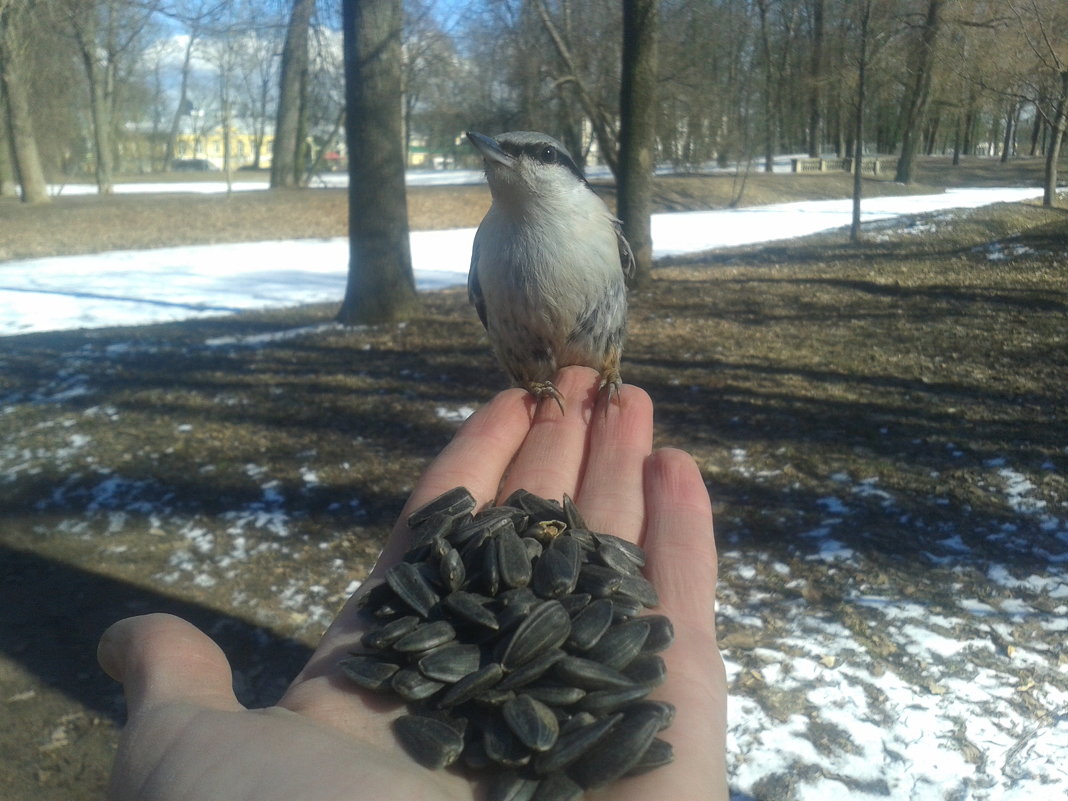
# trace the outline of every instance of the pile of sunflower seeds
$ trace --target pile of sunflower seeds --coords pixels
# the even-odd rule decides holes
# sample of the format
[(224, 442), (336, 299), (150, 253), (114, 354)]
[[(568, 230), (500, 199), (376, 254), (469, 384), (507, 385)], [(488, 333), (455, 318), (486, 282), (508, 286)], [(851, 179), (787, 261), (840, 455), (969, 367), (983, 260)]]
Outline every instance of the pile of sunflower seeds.
[(362, 611), (373, 623), (357, 652), (342, 661), (343, 672), (362, 688), (396, 693), (409, 704), (409, 713), (396, 720), (393, 730), (407, 753), (432, 770), (460, 762), (475, 770), (493, 770), (488, 801), (563, 801), (581, 798), (584, 791), (670, 763), (671, 745), (655, 736), (672, 722), (675, 710), (669, 703), (645, 699), (665, 678), (665, 664), (659, 654), (675, 637), (667, 617), (639, 613), (659, 603), (655, 589), (640, 573), (646, 557), (640, 547), (614, 536), (590, 531), (567, 495), (560, 504), (519, 489), (502, 504), (473, 514), (477, 502), (462, 486), (443, 494), (409, 515), (413, 546), (382, 583), (364, 595)]

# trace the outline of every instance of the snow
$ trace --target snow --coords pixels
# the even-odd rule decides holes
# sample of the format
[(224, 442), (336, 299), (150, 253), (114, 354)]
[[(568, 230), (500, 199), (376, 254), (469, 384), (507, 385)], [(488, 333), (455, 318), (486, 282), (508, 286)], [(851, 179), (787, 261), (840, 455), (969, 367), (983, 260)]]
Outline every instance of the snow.
[[(0, 264), (0, 336), (107, 326), (140, 325), (308, 303), (337, 301), (344, 296), (348, 261), (348, 241), (338, 238), (260, 242), (113, 252), (80, 256), (12, 261)], [(851, 212), (850, 200), (793, 203), (744, 209), (654, 215), (651, 226), (656, 257), (807, 235), (849, 224)], [(465, 285), (475, 228), (444, 231), (420, 231), (411, 233), (411, 253), (417, 289), (426, 290)], [(1027, 199), (1042, 193), (1034, 188), (955, 189), (939, 195), (874, 198), (864, 201), (864, 220), (883, 220), (903, 215)], [(116, 191), (155, 191), (160, 191), (160, 184), (120, 184)], [(215, 183), (191, 183), (189, 191), (219, 190)], [(456, 173), (426, 173), (431, 177), (449, 175), (455, 183)], [(481, 174), (470, 170), (472, 181)]]

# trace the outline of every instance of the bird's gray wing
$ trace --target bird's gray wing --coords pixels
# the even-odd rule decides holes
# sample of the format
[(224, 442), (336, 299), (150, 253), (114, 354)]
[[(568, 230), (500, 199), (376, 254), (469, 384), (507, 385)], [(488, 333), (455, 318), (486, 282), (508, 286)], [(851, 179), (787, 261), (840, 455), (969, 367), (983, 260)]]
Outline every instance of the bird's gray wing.
[(480, 320), (485, 328), (487, 324), (486, 306), (478, 275), (478, 268), (480, 245), (478, 233), (476, 233), (473, 246), (468, 278), (468, 288), (469, 300), (475, 308)]
[(619, 254), (621, 265), (625, 278), (629, 280), (633, 278), (635, 273), (635, 259), (631, 248), (622, 231), (622, 226), (620, 220), (613, 220), (613, 225), (616, 235)]

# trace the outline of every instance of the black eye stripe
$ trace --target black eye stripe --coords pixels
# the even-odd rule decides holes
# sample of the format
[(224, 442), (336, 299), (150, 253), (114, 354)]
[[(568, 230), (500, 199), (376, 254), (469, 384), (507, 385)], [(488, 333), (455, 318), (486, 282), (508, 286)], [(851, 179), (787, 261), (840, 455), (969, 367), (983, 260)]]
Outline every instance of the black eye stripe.
[(581, 181), (586, 184), (585, 177), (574, 161), (566, 151), (554, 145), (543, 142), (527, 142), (522, 144), (507, 140), (500, 143), (501, 149), (513, 157), (523, 156), (541, 164), (559, 164), (565, 167)]

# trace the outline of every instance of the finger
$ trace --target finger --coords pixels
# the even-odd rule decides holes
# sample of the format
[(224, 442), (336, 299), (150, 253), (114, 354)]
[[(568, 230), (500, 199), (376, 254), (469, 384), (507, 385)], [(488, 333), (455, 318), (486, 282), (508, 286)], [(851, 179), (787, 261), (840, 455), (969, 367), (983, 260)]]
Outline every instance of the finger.
[[(423, 474), (405, 505), (384, 550), (369, 576), (355, 596), (349, 599), (325, 633), (314, 655), (293, 684), (297, 688), (315, 678), (334, 675), (341, 656), (349, 650), (367, 625), (358, 612), (358, 605), (364, 592), (382, 579), (386, 571), (398, 562), (411, 543), (406, 521), (410, 512), (443, 492), (458, 486), (466, 486), (480, 504), (492, 502), (497, 493), (501, 478), (530, 429), (533, 407), (525, 390), (514, 389), (501, 392), (471, 416)], [(297, 693), (291, 690), (286, 703), (298, 704)]]
[(645, 465), (645, 482), (646, 528), (642, 545), (647, 552), (646, 576), (657, 588), (663, 605), (673, 620), (683, 619), (708, 625), (712, 614), (717, 576), (717, 568), (711, 505), (707, 490), (694, 459), (683, 451), (664, 449), (651, 455)]
[(591, 369), (583, 367), (566, 367), (555, 376), (556, 388), (563, 398), (566, 411), (562, 413), (556, 404), (547, 399), (539, 401), (532, 425), (501, 488), (500, 499), (505, 498), (515, 490), (522, 488), (542, 497), (560, 499), (564, 492), (574, 497), (585, 459), (589, 428), (599, 386), (598, 374)]
[(575, 499), (580, 512), (593, 530), (607, 532), (637, 543), (644, 523), (643, 468), (652, 448), (653, 426), (652, 402), (645, 391), (630, 385), (624, 385), (620, 391), (618, 407), (614, 402), (605, 414), (595, 413), (591, 421), (589, 451), (582, 480)]
[(674, 746), (675, 762), (663, 770), (629, 781), (620, 799), (659, 797), (686, 798), (726, 798), (725, 768), (726, 686), (724, 667), (715, 641), (714, 602), (717, 569), (711, 505), (706, 487), (692, 457), (681, 451), (666, 449), (651, 454), (645, 465), (646, 528), (643, 543), (647, 556), (645, 575), (655, 584), (662, 604), (655, 611), (669, 616), (677, 633), (673, 644), (662, 654), (667, 668), (667, 682), (655, 692), (656, 697), (672, 703), (678, 711), (673, 726), (662, 735)]
[(533, 410), (528, 393), (518, 388), (500, 393), (469, 417), (451, 441), (434, 460), (421, 477), (405, 505), (387, 545), (376, 566), (376, 573), (395, 564), (408, 547), (410, 540), (405, 522), (410, 512), (448, 490), (460, 486), (466, 487), (481, 505), (494, 501), (502, 477), (530, 429)]
[(98, 645), (98, 661), (105, 672), (122, 684), (130, 717), (154, 705), (177, 701), (186, 701), (221, 710), (235, 710), (241, 708), (232, 690), (232, 675), (228, 661), (216, 643), (191, 624), (179, 618), (163, 613), (124, 619), (114, 624), (105, 631)]

